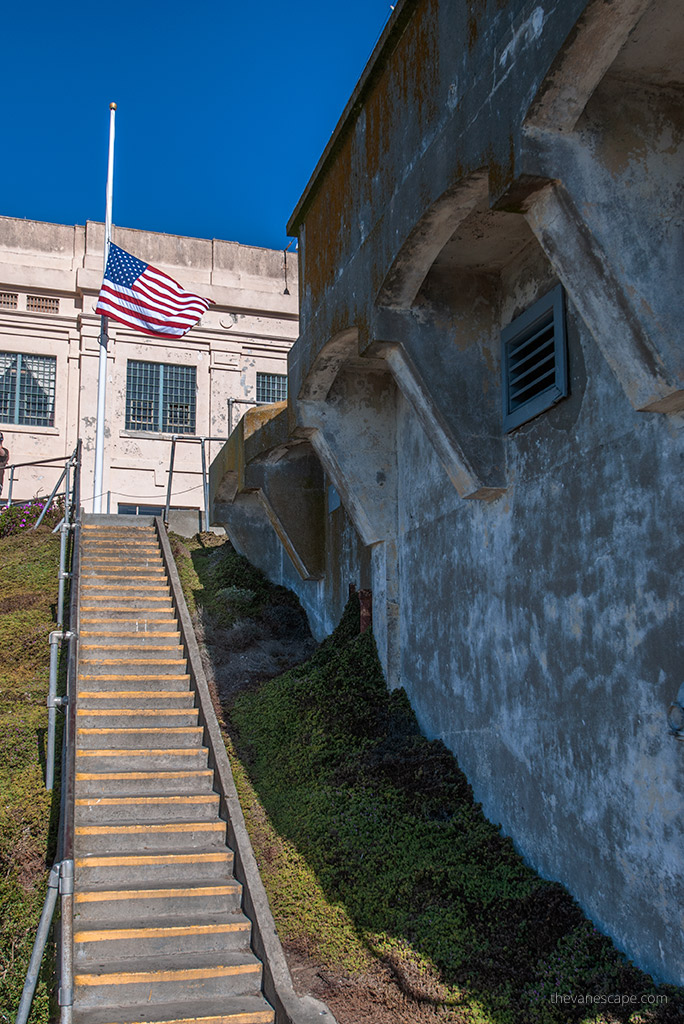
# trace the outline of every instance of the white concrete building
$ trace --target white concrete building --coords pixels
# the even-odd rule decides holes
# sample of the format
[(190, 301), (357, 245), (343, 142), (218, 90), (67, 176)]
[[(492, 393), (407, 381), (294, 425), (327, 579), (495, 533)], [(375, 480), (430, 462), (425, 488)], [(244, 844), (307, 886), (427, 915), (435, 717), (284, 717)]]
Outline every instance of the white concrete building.
[[(171, 502), (173, 508), (200, 509), (203, 505), (201, 444), (189, 438), (208, 437), (226, 438), (250, 403), (279, 400), (286, 395), (287, 352), (298, 335), (297, 257), (227, 241), (190, 238), (114, 227), (113, 242), (169, 274), (186, 289), (214, 300), (198, 325), (178, 342), (144, 335), (110, 319), (103, 497), (102, 510), (129, 512), (159, 508), (165, 504), (172, 435), (186, 439), (177, 444)], [(82, 497), (86, 511), (92, 507), (100, 318), (93, 313), (103, 276), (104, 226), (99, 223), (71, 226), (0, 217), (0, 425), (13, 465), (70, 454), (81, 436), (84, 448)], [(61, 471), (57, 466), (16, 468), (12, 500), (49, 493)], [(206, 444), (207, 465), (221, 446), (219, 441)], [(7, 497), (10, 474), (6, 473), (2, 499)]]

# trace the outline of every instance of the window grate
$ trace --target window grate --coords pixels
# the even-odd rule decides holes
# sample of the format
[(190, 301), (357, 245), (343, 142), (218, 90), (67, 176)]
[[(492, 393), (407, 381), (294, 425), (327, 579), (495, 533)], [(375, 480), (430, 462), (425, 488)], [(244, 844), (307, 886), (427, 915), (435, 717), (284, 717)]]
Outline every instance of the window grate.
[(279, 402), (287, 399), (287, 375), (261, 373), (257, 372), (256, 379), (256, 403), (261, 404)]
[(18, 293), (0, 292), (0, 308), (17, 309), (18, 307)]
[(59, 299), (53, 297), (33, 295), (27, 295), (26, 306), (28, 311), (51, 313), (59, 313)]
[(191, 434), (195, 432), (196, 414), (196, 371), (194, 367), (134, 361), (128, 361), (127, 368), (126, 410), (126, 429), (131, 430), (163, 432), (179, 434)]
[(56, 377), (56, 357), (0, 352), (0, 422), (36, 426), (54, 426), (55, 387)]
[(504, 430), (509, 431), (543, 412), (568, 394), (566, 329), (562, 287), (559, 285), (531, 307), (502, 331), (502, 380)]

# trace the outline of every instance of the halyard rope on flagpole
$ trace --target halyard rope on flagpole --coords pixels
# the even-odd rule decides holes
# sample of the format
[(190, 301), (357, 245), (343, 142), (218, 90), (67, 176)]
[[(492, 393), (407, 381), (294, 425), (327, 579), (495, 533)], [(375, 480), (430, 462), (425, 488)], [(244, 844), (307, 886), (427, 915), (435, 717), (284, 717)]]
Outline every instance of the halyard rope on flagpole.
[[(93, 513), (100, 513), (103, 487), (104, 439), (106, 394), (108, 338), (108, 326), (107, 317), (101, 316), (101, 326), (98, 373), (98, 390), (93, 491)], [(112, 102), (110, 106), (110, 116), (108, 164), (106, 191), (106, 203), (104, 264), (106, 268), (110, 247), (112, 226), (113, 185), (113, 173), (116, 103)]]

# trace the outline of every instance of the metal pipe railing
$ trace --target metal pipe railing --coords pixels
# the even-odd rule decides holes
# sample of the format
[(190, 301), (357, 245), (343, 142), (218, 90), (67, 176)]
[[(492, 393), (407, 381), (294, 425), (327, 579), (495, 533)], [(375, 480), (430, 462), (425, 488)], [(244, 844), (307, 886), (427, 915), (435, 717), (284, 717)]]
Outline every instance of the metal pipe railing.
[[(70, 461), (73, 471), (73, 488), (69, 489), (67, 473), (67, 493), (72, 489), (72, 500), (65, 505), (66, 537), (73, 531), (72, 556), (72, 574), (60, 575), (60, 584), (70, 575), (72, 580), (69, 611), (70, 631), (58, 630), (50, 635), (51, 649), (51, 669), (54, 659), (55, 669), (51, 674), (48, 702), (49, 716), (53, 720), (52, 741), (48, 730), (48, 747), (52, 744), (52, 759), (47, 755), (46, 786), (49, 778), (51, 787), (54, 780), (54, 738), (57, 707), (66, 708), (66, 720), (62, 744), (62, 781), (56, 858), (48, 878), (48, 889), (16, 1018), (15, 1024), (26, 1024), (29, 1015), (58, 894), (61, 902), (60, 980), (59, 997), (61, 1024), (71, 1024), (73, 1001), (73, 887), (74, 801), (77, 667), (78, 659), (78, 624), (81, 502), (80, 479), (82, 445), (80, 440)], [(58, 638), (54, 634), (69, 641), (67, 668), (66, 693), (61, 699), (56, 695)]]
[(206, 462), (206, 443), (214, 441), (226, 442), (227, 438), (216, 436), (202, 436), (172, 435), (166, 501), (164, 515), (164, 522), (168, 525), (169, 519), (176, 446), (176, 442), (199, 442), (201, 446), (201, 455), (204, 511), (203, 516), (203, 527), (206, 532), (209, 528), (209, 483)]

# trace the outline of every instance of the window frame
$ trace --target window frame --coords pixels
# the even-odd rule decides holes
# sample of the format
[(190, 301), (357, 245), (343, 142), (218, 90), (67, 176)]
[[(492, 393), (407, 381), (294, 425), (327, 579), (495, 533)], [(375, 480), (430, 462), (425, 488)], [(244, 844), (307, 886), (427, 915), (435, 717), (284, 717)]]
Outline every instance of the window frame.
[[(501, 367), (503, 430), (507, 433), (538, 416), (569, 394), (566, 317), (563, 285), (558, 284), (501, 330)], [(527, 338), (532, 339), (536, 331), (544, 328), (546, 319), (553, 328), (554, 375), (552, 382), (540, 391), (511, 409), (511, 378), (510, 351), (514, 344), (523, 344)]]
[[(145, 434), (192, 435), (196, 434), (197, 404), (197, 368), (193, 365), (166, 363), (147, 360), (128, 359), (126, 365), (126, 380), (124, 422), (126, 431)], [(185, 386), (185, 393), (188, 398), (187, 402), (173, 401), (169, 394), (172, 387), (178, 392), (182, 386), (178, 384), (169, 383), (170, 373), (184, 371), (191, 379), (191, 383)], [(142, 423), (140, 415), (135, 420), (132, 416), (132, 406), (134, 402), (151, 404), (152, 421), (149, 426)], [(189, 422), (186, 430), (182, 425), (169, 423), (171, 405), (178, 407), (187, 405)], [(156, 379), (146, 381), (141, 377), (137, 381), (132, 375), (136, 372), (133, 367), (146, 367), (153, 368), (149, 375), (151, 379), (156, 372)], [(142, 393), (142, 388), (149, 389), (147, 394)], [(134, 386), (139, 393), (133, 393)]]
[[(0, 423), (10, 426), (41, 428), (54, 428), (55, 420), (57, 365), (57, 357), (40, 353), (0, 351), (0, 357), (6, 356), (15, 361), (15, 381), (10, 393), (8, 388), (9, 402), (8, 410), (10, 414), (7, 419), (0, 418)], [(25, 388), (22, 388), (22, 379), (24, 374), (23, 359), (35, 359), (43, 361), (47, 370), (47, 380), (41, 381), (35, 380), (38, 386), (46, 385), (47, 390), (43, 389), (49, 408), (48, 414), (39, 419), (37, 414), (30, 415), (28, 402), (31, 395), (27, 396)], [(11, 361), (5, 373), (11, 371), (13, 365)]]
[[(287, 401), (288, 395), (288, 379), (287, 374), (280, 374), (263, 371), (257, 371), (256, 376), (255, 398), (257, 405), (270, 404), (274, 404), (281, 401)], [(284, 387), (285, 393), (283, 397), (267, 399), (259, 399), (259, 389), (260, 383), (260, 378), (269, 378), (271, 381), (277, 378), (279, 382), (284, 382)], [(271, 386), (270, 381), (266, 386)]]

